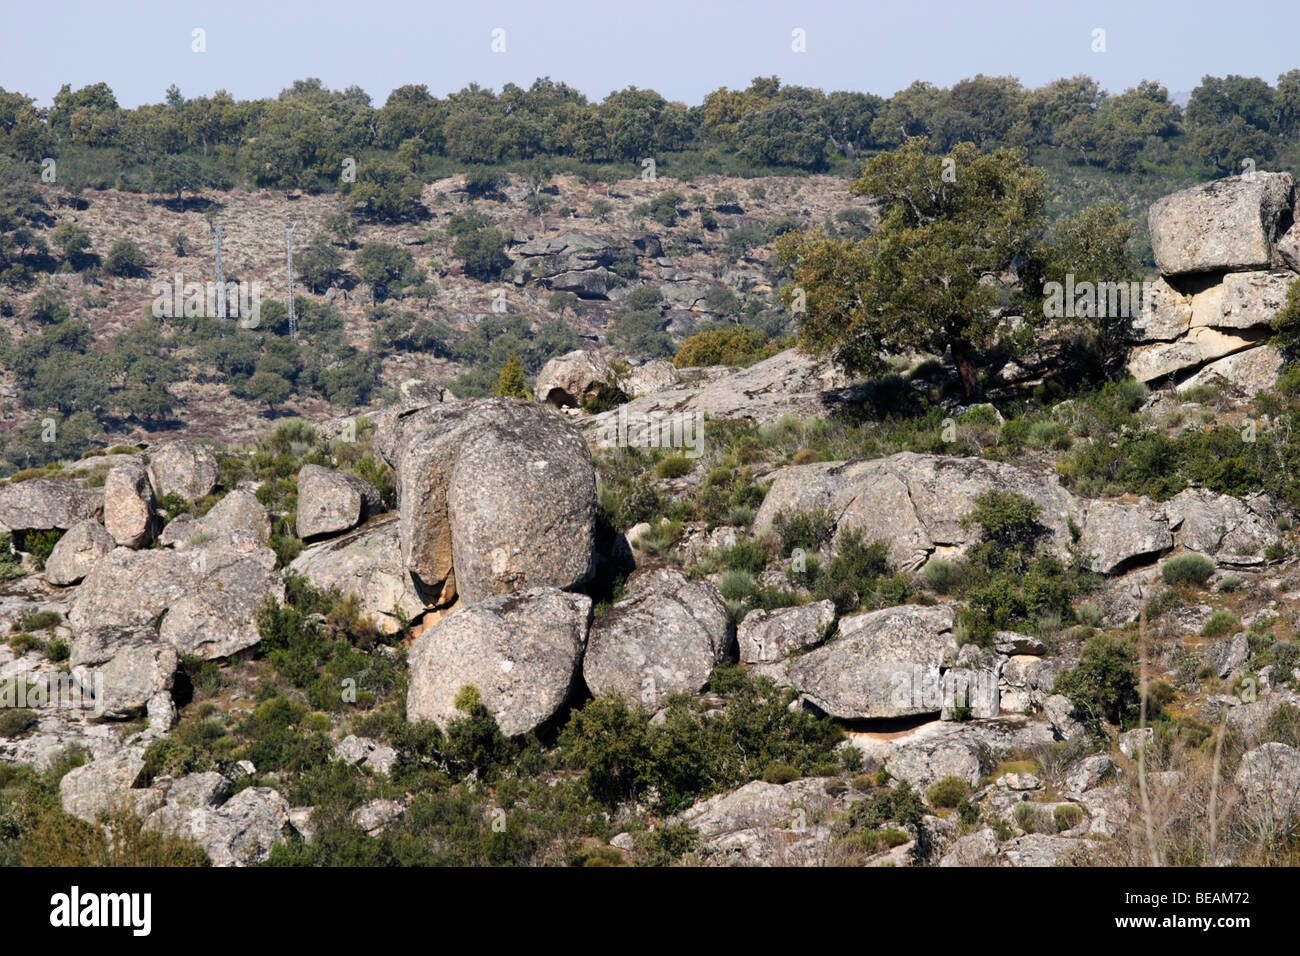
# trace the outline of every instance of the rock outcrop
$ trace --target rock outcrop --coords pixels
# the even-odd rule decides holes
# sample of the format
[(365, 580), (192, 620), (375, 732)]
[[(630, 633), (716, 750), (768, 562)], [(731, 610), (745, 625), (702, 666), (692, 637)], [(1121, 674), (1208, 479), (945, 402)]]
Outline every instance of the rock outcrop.
[(156, 631), (150, 627), (104, 625), (93, 627), (79, 635), (73, 643), (69, 664), (73, 675), (86, 693), (96, 696), (97, 708), (111, 718), (127, 718), (151, 709), (155, 713), (166, 713), (170, 707), (171, 693), (178, 664), (178, 655), (174, 648), (160, 639)]
[(723, 660), (731, 644), (730, 620), (725, 602), (713, 584), (689, 581), (679, 572), (667, 568), (635, 572), (627, 581), (627, 595), (594, 622), (582, 673), (593, 695), (616, 694), (653, 712), (663, 706), (672, 693), (696, 693), (705, 686), (714, 667)]
[(407, 698), (408, 720), (431, 719), (445, 729), (449, 721), (464, 714), (457, 710), (457, 697), (466, 686), (475, 688), (484, 707), (494, 716), (503, 733), (511, 737), (531, 732), (553, 717), (568, 698), (582, 659), (592, 604), (588, 597), (548, 588), (539, 588), (493, 597), (452, 611), (418, 637), (409, 654), (410, 682)]
[(0, 485), (0, 530), (17, 532), (50, 530), (54, 529), (65, 530), (84, 520), (98, 518), (103, 506), (103, 489), (83, 489), (78, 482), (69, 478), (54, 477), (32, 479)]
[(153, 540), (157, 523), (154, 494), (144, 462), (139, 458), (110, 468), (105, 480), (103, 513), (105, 528), (120, 547), (139, 548)]
[(311, 464), (302, 467), (298, 474), (296, 530), (299, 537), (308, 540), (348, 531), (383, 509), (379, 491), (370, 483), (358, 477)]
[(1245, 501), (1196, 491), (1185, 492), (1166, 503), (1081, 498), (1063, 488), (1054, 476), (1033, 469), (977, 458), (924, 455), (906, 452), (879, 459), (790, 466), (777, 470), (753, 524), (754, 535), (769, 533), (778, 514), (828, 511), (834, 522), (834, 546), (848, 531), (860, 532), (865, 540), (888, 541), (890, 562), (901, 569), (918, 569), (931, 558), (958, 555), (980, 538), (980, 528), (964, 522), (980, 493), (997, 489), (1019, 493), (1039, 504), (1045, 543), (1064, 558), (1076, 540), (1095, 572), (1111, 574), (1151, 561), (1179, 545), (1233, 564), (1260, 563), (1265, 547), (1277, 540), (1277, 532), (1268, 525), (1266, 500)]
[(194, 787), (186, 787), (174, 797), (169, 792), (164, 804), (149, 815), (145, 825), (147, 829), (170, 833), (198, 843), (217, 867), (239, 867), (264, 862), (276, 844), (282, 841), (290, 829), (289, 805), (282, 795), (269, 787), (250, 787), (224, 801), (220, 787), (210, 791)]
[(177, 494), (188, 500), (198, 500), (214, 492), (218, 482), (218, 464), (212, 451), (200, 443), (187, 439), (177, 439), (164, 445), (150, 456), (148, 469), (155, 493), (159, 497), (171, 494)]
[(433, 406), (390, 430), (384, 440), (398, 473), (400, 530), (404, 564), (414, 577), (427, 604), (445, 605), (458, 596), (469, 601), (531, 587), (572, 588), (586, 581), (593, 572), (595, 533), (595, 472), (589, 449), (564, 416), (543, 406), (497, 399)]
[(56, 586), (65, 587), (79, 583), (90, 571), (98, 560), (115, 548), (114, 539), (98, 521), (88, 519), (73, 526), (59, 540), (45, 563), (46, 582)]
[(1294, 179), (1289, 173), (1256, 172), (1250, 175), (1232, 177), (1190, 187), (1155, 201), (1150, 208), (1148, 218), (1152, 248), (1158, 269), (1164, 276), (1266, 269), (1278, 263), (1275, 247), (1285, 215), (1291, 212), (1294, 196)]
[(619, 408), (579, 420), (580, 426), (601, 448), (624, 444), (648, 448), (658, 422), (670, 415), (698, 415), (731, 420), (774, 421), (789, 414), (800, 417), (824, 414), (841, 402), (850, 381), (829, 363), (790, 349), (743, 369), (723, 369), (718, 376), (687, 377), (683, 371), (681, 381), (671, 387), (636, 398)]
[(839, 625), (840, 637), (793, 660), (788, 671), (791, 682), (806, 701), (825, 713), (841, 719), (887, 718), (939, 712), (942, 705), (941, 672), (955, 661), (957, 647), (952, 632), (955, 617), (952, 607), (903, 605), (841, 618)]
[(263, 548), (265, 555), (232, 553), (218, 548), (196, 548), (189, 551), (158, 549), (139, 551), (117, 548), (100, 560), (86, 577), (76, 593), (67, 618), (76, 635), (82, 635), (97, 627), (157, 627), (160, 637), (179, 652), (210, 659), (228, 656), (260, 642), (256, 612), (266, 594), (283, 602), (284, 584), (274, 567), (274, 553)]
[(615, 372), (599, 353), (587, 350), (576, 350), (549, 360), (538, 373), (534, 389), (536, 400), (558, 407), (579, 407), (594, 401), (614, 401), (621, 396)]
[(325, 591), (336, 587), (342, 595), (355, 595), (359, 602), (361, 614), (372, 619), (383, 632), (394, 633), (403, 619), (411, 621), (426, 609), (402, 560), (397, 515), (387, 515), (369, 522), (362, 528), (348, 534), (307, 547), (288, 567), (289, 573), (302, 576), (315, 588)]
[(1181, 389), (1212, 383), (1226, 385), (1248, 395), (1271, 383), (1282, 361), (1276, 350), (1267, 344), (1272, 320), (1284, 304), (1287, 290), (1300, 271), (1300, 261), (1288, 253), (1300, 244), (1300, 228), (1294, 225), (1298, 200), (1292, 174), (1261, 172), (1204, 183), (1172, 194), (1152, 203), (1148, 217), (1153, 250), (1161, 278), (1145, 285), (1139, 314), (1131, 321), (1130, 334), (1136, 344), (1129, 358), (1129, 371), (1141, 382), (1171, 380)]
[(835, 802), (826, 792), (822, 780), (811, 778), (783, 785), (754, 781), (726, 794), (721, 794), (699, 802), (676, 816), (674, 822), (688, 825), (700, 835), (705, 862), (710, 865), (818, 866), (824, 862), (831, 837), (831, 828), (820, 821)]
[(741, 661), (747, 663), (764, 663), (778, 661), (819, 641), (825, 636), (835, 618), (834, 604), (829, 599), (800, 606), (776, 609), (770, 612), (759, 609), (751, 610), (744, 618), (737, 630), (737, 636)]

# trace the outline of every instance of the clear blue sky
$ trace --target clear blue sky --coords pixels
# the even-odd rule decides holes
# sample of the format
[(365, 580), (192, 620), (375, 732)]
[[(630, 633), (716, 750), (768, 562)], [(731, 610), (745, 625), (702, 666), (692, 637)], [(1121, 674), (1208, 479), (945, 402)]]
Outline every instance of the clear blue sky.
[[(0, 36), (0, 86), (34, 96), (46, 106), (61, 85), (107, 81), (124, 107), (159, 101), (173, 81), (189, 97), (226, 89), (239, 99), (275, 95), (297, 78), (320, 77), (331, 89), (360, 84), (379, 106), (395, 86), (422, 82), (439, 96), (474, 82), (497, 89), (509, 81), (525, 86), (540, 75), (563, 80), (597, 101), (613, 90), (636, 84), (693, 105), (717, 86), (744, 87), (753, 76), (778, 74), (785, 83), (890, 94), (918, 78), (942, 85), (979, 73), (1016, 76), (1031, 86), (1078, 73), (1090, 74), (1114, 92), (1145, 79), (1158, 79), (1173, 93), (1190, 91), (1205, 74), (1241, 73), (1275, 81), (1278, 74), (1300, 66), (1300, 51), (1282, 5), (1241, 2), (1116, 0), (838, 0), (834, 2), (699, 0), (609, 0), (605, 2), (477, 2), (237, 0), (223, 2), (64, 0), (6, 4)], [(206, 29), (207, 53), (191, 53), (191, 30)], [(505, 29), (506, 53), (494, 54), (490, 48), (493, 28)], [(1107, 52), (1091, 52), (1093, 28), (1106, 30)], [(790, 50), (795, 28), (806, 30), (807, 53)]]

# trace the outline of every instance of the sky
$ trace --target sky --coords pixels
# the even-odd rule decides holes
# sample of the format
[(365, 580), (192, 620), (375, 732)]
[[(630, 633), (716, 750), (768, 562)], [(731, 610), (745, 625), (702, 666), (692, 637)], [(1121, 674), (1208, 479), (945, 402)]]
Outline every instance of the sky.
[[(523, 2), (376, 0), (307, 3), (290, 0), (31, 2), (6, 1), (0, 21), (0, 88), (25, 93), (47, 107), (60, 86), (107, 82), (125, 108), (159, 101), (173, 82), (189, 98), (225, 89), (238, 99), (272, 97), (296, 79), (316, 76), (332, 89), (361, 85), (380, 106), (393, 88), (416, 82), (443, 96), (473, 82), (499, 90), (506, 82), (526, 86), (541, 75), (570, 84), (594, 100), (632, 84), (693, 105), (717, 87), (744, 88), (754, 76), (778, 75), (784, 83), (889, 95), (920, 78), (943, 87), (978, 73), (1016, 76), (1028, 87), (1084, 72), (1115, 93), (1146, 79), (1157, 79), (1173, 93), (1192, 91), (1204, 75), (1238, 73), (1275, 82), (1278, 74), (1300, 66), (1293, 30), (1279, 28), (1279, 6), (1217, 0), (1036, 0), (839, 0), (821, 3), (802, 0), (606, 0), (602, 2)], [(194, 30), (202, 29), (206, 52), (194, 52)], [(804, 52), (796, 52), (796, 31), (802, 31)]]

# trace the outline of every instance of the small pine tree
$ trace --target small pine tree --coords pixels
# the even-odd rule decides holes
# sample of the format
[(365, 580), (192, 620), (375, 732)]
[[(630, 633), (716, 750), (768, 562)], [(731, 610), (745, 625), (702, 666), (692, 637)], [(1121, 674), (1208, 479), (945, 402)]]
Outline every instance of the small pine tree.
[(526, 399), (531, 398), (520, 361), (516, 354), (512, 352), (502, 369), (496, 390), (496, 395), (503, 397)]

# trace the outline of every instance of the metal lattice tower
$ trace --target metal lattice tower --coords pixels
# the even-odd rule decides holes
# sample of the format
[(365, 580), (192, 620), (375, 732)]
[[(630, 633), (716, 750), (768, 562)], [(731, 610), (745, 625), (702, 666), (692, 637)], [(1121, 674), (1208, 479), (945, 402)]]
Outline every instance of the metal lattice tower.
[(292, 258), (292, 235), (296, 225), (296, 221), (285, 226), (287, 268), (288, 272), (288, 318), (291, 338), (296, 344), (297, 338), (297, 325), (294, 301), (293, 269)]
[(213, 225), (212, 230), (214, 238), (215, 250), (216, 314), (216, 318), (226, 318), (226, 312), (224, 275), (221, 248), (221, 244), (224, 228)]

